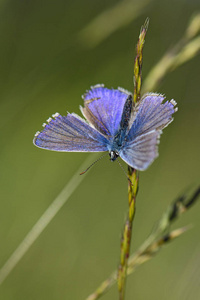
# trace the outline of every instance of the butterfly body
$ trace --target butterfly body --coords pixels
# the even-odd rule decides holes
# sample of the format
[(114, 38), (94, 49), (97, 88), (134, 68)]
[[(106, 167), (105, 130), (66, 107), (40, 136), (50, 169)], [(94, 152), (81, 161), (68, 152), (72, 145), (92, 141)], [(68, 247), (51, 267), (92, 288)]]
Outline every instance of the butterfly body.
[(119, 155), (128, 165), (139, 170), (145, 170), (153, 161), (158, 155), (157, 146), (162, 129), (168, 125), (173, 120), (172, 115), (177, 109), (175, 108), (176, 102), (173, 100), (163, 103), (164, 97), (159, 94), (146, 94), (134, 107), (133, 102), (133, 98), (130, 92), (122, 89), (107, 89), (102, 85), (98, 85), (91, 88), (83, 97), (84, 101), (84, 106), (80, 108), (85, 120), (73, 113), (63, 117), (57, 113), (53, 115), (53, 119), (47, 119), (48, 123), (44, 125), (44, 130), (41, 132), (37, 132), (33, 141), (36, 146), (49, 150), (69, 152), (101, 152), (108, 151), (110, 156), (110, 160), (114, 162)]
[(113, 139), (113, 141), (109, 150), (110, 159), (111, 161), (115, 161), (119, 155), (119, 153), (125, 142), (131, 115), (132, 108), (133, 104), (133, 98), (131, 94), (129, 94), (125, 102), (122, 114), (120, 123), (119, 128), (116, 134)]

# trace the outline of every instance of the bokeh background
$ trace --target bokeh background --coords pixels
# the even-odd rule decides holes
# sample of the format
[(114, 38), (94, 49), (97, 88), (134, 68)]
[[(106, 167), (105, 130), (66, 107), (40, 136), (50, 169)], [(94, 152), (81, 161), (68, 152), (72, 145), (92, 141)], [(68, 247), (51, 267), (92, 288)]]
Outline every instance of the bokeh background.
[[(35, 132), (42, 129), (41, 124), (56, 111), (66, 116), (66, 111), (79, 113), (79, 107), (82, 103), (81, 95), (92, 85), (103, 82), (108, 88), (121, 86), (133, 92), (133, 68), (135, 47), (140, 29), (147, 16), (151, 19), (145, 45), (143, 71), (143, 79), (166, 51), (182, 37), (191, 17), (200, 10), (200, 4), (198, 0), (140, 1), (64, 0), (28, 1), (4, 0), (0, 2), (0, 128), (1, 140), (0, 156), (0, 267), (4, 264), (33, 226), (74, 174), (78, 177), (77, 169), (90, 154), (72, 153), (59, 153), (42, 150), (33, 146), (32, 141)], [(108, 157), (103, 159), (85, 175), (83, 180), (69, 199), (2, 284), (0, 288), (0, 298), (4, 300), (67, 299), (84, 299), (118, 266), (119, 258), (120, 238), (128, 207), (127, 192), (127, 181), (118, 164), (111, 164)], [(147, 171), (140, 174), (140, 187), (137, 199), (137, 210), (134, 226), (132, 252), (145, 240), (169, 203), (188, 188), (194, 186), (199, 182), (200, 124), (200, 107), (199, 78), (200, 60), (198, 55), (166, 76), (155, 92), (165, 93), (168, 99), (174, 98), (178, 102), (179, 110), (173, 123), (164, 131), (159, 149), (160, 156)], [(200, 206), (198, 202), (195, 207), (190, 209), (174, 226), (193, 224), (193, 228), (171, 244), (164, 248), (152, 260), (138, 268), (136, 272), (128, 278), (127, 285), (126, 299), (173, 299), (188, 299), (193, 300), (200, 299), (200, 243), (199, 239), (200, 213)], [(117, 289), (115, 285), (102, 299), (118, 299)]]

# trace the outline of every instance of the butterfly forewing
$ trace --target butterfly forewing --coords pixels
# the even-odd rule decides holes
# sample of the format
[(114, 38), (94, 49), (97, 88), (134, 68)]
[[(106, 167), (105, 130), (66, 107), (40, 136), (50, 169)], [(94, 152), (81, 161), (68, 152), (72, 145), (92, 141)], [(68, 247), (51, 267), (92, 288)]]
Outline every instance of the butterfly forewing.
[(93, 128), (82, 119), (78, 116), (74, 114), (68, 114), (65, 118), (58, 114), (54, 114), (55, 119), (50, 119), (48, 124), (45, 124), (45, 127), (43, 131), (37, 133), (34, 139), (34, 144), (39, 147), (45, 149), (57, 151), (76, 152), (96, 152), (107, 151), (107, 145), (108, 141), (103, 135)]
[(157, 94), (146, 94), (143, 98), (137, 107), (137, 111), (136, 115), (129, 132), (127, 138), (128, 141), (132, 141), (136, 136), (141, 135), (153, 130), (159, 130), (165, 127), (173, 120), (172, 115), (177, 109), (174, 107), (176, 103), (173, 99), (169, 102), (161, 103), (164, 101), (165, 97), (161, 95)]
[[(128, 92), (117, 89), (108, 89), (98, 85), (98, 86), (94, 87), (84, 95), (85, 106), (87, 106), (90, 111), (90, 116), (88, 116), (87, 109), (83, 107), (83, 112), (88, 121), (92, 123), (95, 128), (96, 128), (105, 134), (113, 137), (119, 129), (123, 110), (125, 102), (128, 96)], [(91, 119), (91, 112), (93, 116)]]

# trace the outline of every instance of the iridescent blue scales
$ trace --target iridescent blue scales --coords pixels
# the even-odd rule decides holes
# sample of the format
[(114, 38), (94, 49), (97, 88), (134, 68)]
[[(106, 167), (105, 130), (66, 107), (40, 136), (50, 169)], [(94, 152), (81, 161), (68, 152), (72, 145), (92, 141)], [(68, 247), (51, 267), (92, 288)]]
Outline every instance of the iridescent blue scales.
[(115, 89), (108, 89), (101, 85), (96, 85), (83, 96), (84, 106), (80, 108), (85, 120), (74, 113), (63, 116), (57, 113), (47, 120), (47, 124), (43, 124), (44, 128), (42, 132), (37, 132), (34, 139), (33, 143), (40, 148), (57, 151), (72, 152), (103, 152), (108, 151), (112, 162), (119, 156), (129, 165), (138, 170), (145, 170), (154, 160), (158, 155), (157, 145), (163, 129), (173, 120), (172, 115), (177, 109), (175, 107), (176, 103), (174, 100), (163, 102), (165, 98), (163, 95), (150, 93), (143, 96), (141, 100), (134, 107), (131, 93), (121, 88)]

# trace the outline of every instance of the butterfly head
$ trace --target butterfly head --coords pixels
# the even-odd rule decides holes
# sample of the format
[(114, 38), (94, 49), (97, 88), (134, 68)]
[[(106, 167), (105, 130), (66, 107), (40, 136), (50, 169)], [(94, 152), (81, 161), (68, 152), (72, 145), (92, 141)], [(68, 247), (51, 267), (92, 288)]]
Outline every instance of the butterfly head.
[(109, 152), (110, 159), (111, 161), (115, 161), (118, 157), (119, 156), (118, 152), (116, 152), (112, 150)]

